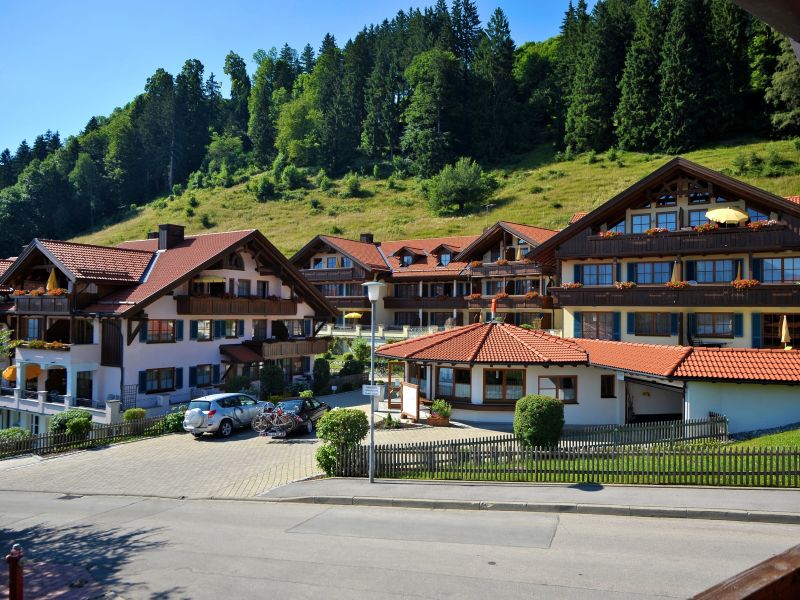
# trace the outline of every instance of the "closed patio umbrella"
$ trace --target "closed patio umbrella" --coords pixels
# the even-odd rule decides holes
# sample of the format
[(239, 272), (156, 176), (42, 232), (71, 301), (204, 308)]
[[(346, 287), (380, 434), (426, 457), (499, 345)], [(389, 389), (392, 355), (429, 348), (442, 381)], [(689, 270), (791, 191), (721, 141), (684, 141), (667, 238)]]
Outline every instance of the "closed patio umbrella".
[(792, 349), (789, 329), (787, 316), (785, 314), (782, 319), (781, 328), (781, 342), (785, 344), (785, 349), (789, 350)]
[(678, 261), (675, 261), (673, 265), (671, 280), (672, 283), (676, 283), (680, 281), (680, 265)]
[(48, 293), (54, 290), (59, 288), (57, 277), (54, 269), (51, 269), (46, 285), (46, 290)]
[(518, 246), (517, 249), (515, 260), (518, 261), (522, 261), (523, 259), (523, 255), (522, 248)]
[(707, 211), (705, 216), (710, 221), (725, 224), (738, 224), (748, 220), (750, 216), (745, 212), (736, 208), (724, 207), (726, 208), (716, 208)]

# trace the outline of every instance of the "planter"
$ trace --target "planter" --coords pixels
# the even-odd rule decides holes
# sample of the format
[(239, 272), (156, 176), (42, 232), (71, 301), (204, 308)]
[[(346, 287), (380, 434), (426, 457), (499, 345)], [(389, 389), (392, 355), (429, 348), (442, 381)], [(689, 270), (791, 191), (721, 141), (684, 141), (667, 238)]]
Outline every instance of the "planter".
[(450, 420), (449, 416), (443, 416), (436, 414), (431, 414), (428, 418), (426, 422), (428, 425), (436, 427), (448, 427), (450, 424)]

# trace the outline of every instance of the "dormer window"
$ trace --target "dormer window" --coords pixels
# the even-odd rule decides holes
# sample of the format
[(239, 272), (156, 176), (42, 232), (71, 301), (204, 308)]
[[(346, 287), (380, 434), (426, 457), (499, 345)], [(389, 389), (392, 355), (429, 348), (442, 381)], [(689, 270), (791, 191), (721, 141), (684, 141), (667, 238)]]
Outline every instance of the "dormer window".
[(312, 264), (312, 269), (320, 269), (324, 268), (323, 258), (314, 258)]
[(336, 263), (337, 261), (336, 257), (327, 257), (326, 260), (326, 268), (331, 269), (337, 268), (336, 267)]
[(452, 256), (451, 253), (447, 252), (443, 252), (439, 257), (439, 264), (442, 266), (447, 266), (451, 261)]
[(401, 266), (406, 267), (412, 265), (414, 257), (410, 254), (403, 254), (401, 257)]
[(341, 266), (344, 268), (348, 268), (352, 267), (352, 262), (350, 258), (346, 257), (342, 257), (341, 260)]

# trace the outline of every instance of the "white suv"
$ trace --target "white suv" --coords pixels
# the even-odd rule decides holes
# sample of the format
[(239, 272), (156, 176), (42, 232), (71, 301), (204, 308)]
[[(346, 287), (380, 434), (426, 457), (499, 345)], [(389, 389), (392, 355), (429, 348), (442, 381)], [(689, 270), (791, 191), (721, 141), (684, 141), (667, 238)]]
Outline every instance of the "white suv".
[(214, 433), (222, 437), (229, 437), (235, 428), (249, 426), (255, 416), (266, 406), (273, 406), (269, 403), (259, 401), (248, 395), (240, 393), (224, 393), (211, 395), (192, 400), (184, 416), (183, 428), (196, 437), (200, 437), (205, 433)]

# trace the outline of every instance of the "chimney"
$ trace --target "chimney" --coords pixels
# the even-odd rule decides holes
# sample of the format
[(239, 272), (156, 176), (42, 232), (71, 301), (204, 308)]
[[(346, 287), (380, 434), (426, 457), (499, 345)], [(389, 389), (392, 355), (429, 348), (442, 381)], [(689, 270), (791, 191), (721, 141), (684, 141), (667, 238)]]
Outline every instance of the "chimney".
[(364, 243), (368, 243), (370, 244), (374, 243), (374, 237), (372, 233), (361, 233), (360, 236), (360, 242)]
[(171, 224), (159, 224), (158, 239), (158, 250), (167, 250), (173, 248), (184, 241), (184, 226)]

